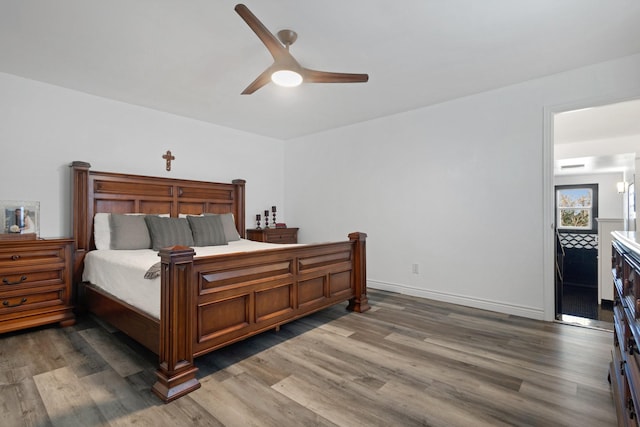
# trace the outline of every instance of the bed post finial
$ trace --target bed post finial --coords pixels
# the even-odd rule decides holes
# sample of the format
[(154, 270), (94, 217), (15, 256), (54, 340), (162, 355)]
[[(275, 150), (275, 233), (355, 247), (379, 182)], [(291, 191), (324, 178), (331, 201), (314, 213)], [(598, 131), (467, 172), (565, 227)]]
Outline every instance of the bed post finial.
[(366, 263), (366, 240), (367, 234), (362, 232), (349, 233), (349, 239), (355, 242), (354, 257), (355, 258), (353, 264), (354, 267), (355, 295), (351, 300), (350, 298), (347, 308), (348, 311), (365, 312), (371, 308), (368, 303), (367, 290)]

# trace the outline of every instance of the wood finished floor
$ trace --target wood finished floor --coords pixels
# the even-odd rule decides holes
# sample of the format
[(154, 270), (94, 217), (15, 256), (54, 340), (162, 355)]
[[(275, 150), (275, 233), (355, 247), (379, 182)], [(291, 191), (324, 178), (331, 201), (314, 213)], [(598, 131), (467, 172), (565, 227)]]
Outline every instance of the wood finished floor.
[(5, 426), (322, 426), (611, 426), (617, 424), (607, 377), (612, 341), (611, 332), (556, 323), (542, 322), (374, 290), (369, 293), (372, 310), (364, 314), (348, 313), (342, 304), (229, 347), (196, 359), (202, 388), (165, 406), (149, 390), (154, 381), (155, 357), (120, 335), (104, 328), (89, 317), (81, 317), (76, 325), (64, 329), (53, 326), (0, 335), (0, 425)]

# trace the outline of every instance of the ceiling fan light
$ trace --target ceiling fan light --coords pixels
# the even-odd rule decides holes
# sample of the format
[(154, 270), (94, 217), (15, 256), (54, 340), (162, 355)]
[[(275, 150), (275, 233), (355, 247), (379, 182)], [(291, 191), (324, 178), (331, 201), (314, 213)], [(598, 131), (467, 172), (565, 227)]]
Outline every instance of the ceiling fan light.
[(271, 75), (271, 80), (276, 84), (280, 86), (287, 87), (294, 87), (298, 86), (302, 83), (303, 79), (301, 75), (295, 71), (287, 70), (278, 70)]

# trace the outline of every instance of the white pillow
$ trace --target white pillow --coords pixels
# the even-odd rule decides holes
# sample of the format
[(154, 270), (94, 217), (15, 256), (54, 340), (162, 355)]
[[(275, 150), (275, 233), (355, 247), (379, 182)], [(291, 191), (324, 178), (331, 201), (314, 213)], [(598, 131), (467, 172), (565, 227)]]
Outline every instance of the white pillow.
[(94, 217), (94, 238), (96, 249), (103, 250), (110, 249), (111, 240), (110, 219), (110, 213), (96, 213)]

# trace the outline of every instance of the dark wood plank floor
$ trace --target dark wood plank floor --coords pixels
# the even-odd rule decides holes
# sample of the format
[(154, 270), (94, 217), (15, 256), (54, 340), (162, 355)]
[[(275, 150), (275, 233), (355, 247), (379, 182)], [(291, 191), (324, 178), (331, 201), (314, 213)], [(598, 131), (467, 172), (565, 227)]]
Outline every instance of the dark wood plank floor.
[(53, 326), (0, 335), (0, 426), (315, 426), (491, 426), (502, 425), (535, 426), (615, 426), (615, 414), (607, 378), (612, 340), (611, 332), (556, 323), (542, 322), (374, 290), (369, 295), (373, 309), (365, 314), (347, 313), (342, 304), (282, 327), (279, 332), (269, 332), (196, 359), (202, 388), (165, 406), (149, 390), (154, 380), (155, 356), (88, 317), (82, 317), (76, 325), (64, 329)]

